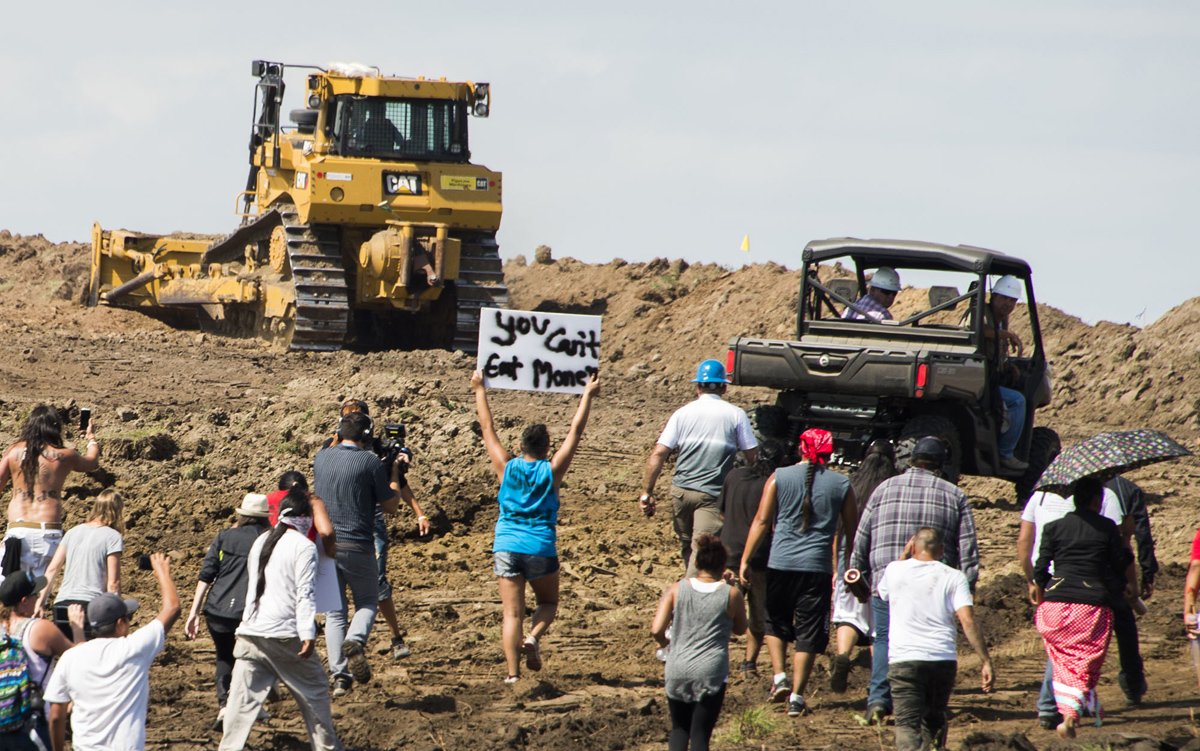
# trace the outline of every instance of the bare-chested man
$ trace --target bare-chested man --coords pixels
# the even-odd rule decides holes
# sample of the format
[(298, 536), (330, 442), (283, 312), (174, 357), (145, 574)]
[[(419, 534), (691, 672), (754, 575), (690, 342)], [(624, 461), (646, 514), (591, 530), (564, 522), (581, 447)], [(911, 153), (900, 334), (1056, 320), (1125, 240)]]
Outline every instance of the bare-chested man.
[(13, 492), (8, 511), (8, 527), (4, 538), (6, 548), (10, 541), (19, 541), (21, 546), (21, 569), (42, 577), (62, 538), (62, 487), (71, 471), (89, 472), (99, 468), (99, 449), (90, 420), (86, 432), (87, 445), (85, 455), (62, 446), (62, 424), (56, 409), (39, 404), (32, 412), (23, 429), (21, 439), (7, 450), (0, 464), (0, 494), (12, 479)]

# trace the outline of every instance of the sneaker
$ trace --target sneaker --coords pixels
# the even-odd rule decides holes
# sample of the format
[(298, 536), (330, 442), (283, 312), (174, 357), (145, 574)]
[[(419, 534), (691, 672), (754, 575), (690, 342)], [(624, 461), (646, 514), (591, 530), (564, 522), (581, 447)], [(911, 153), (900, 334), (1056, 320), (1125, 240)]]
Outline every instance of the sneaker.
[(355, 681), (362, 683), (366, 683), (370, 681), (372, 675), (370, 666), (363, 649), (363, 645), (354, 639), (346, 639), (342, 645), (342, 655), (347, 661), (347, 666)]
[(890, 713), (881, 705), (873, 705), (868, 707), (866, 718), (868, 725), (875, 725), (882, 726), (885, 722), (885, 718)]
[(408, 657), (412, 654), (410, 649), (406, 644), (402, 637), (394, 637), (391, 642), (390, 650), (391, 650), (393, 659), (397, 660)]
[(334, 679), (334, 687), (332, 693), (332, 697), (340, 697), (346, 695), (350, 690), (352, 686), (352, 680), (347, 677), (341, 676)]
[(787, 713), (788, 717), (798, 717), (808, 712), (808, 710), (802, 696), (793, 695), (789, 698)]
[(848, 676), (852, 666), (849, 654), (837, 654), (833, 661), (830, 673), (830, 688), (832, 692), (840, 694), (847, 690)]
[(1051, 730), (1056, 730), (1058, 726), (1062, 721), (1062, 716), (1057, 713), (1050, 715), (1039, 715), (1039, 724), (1042, 729)]
[(223, 731), (223, 721), (226, 709), (225, 707), (220, 707), (216, 718), (212, 725), (212, 731)]
[(526, 666), (529, 671), (540, 671), (542, 667), (542, 661), (540, 655), (540, 648), (537, 639), (527, 639), (522, 646), (522, 651), (526, 657)]
[(517, 683), (519, 680), (519, 676), (509, 675), (504, 678), (503, 682), (507, 685), (511, 685)]
[(785, 678), (774, 681), (774, 682), (768, 694), (768, 702), (773, 703), (783, 703), (791, 692), (785, 676)]
[(757, 667), (755, 663), (747, 660), (743, 660), (738, 668), (743, 677), (747, 678), (758, 675)]
[(1018, 459), (1014, 456), (1009, 457), (1002, 457), (1000, 460), (1000, 464), (1001, 468), (1007, 471), (1018, 472), (1023, 472), (1030, 466), (1025, 462)]

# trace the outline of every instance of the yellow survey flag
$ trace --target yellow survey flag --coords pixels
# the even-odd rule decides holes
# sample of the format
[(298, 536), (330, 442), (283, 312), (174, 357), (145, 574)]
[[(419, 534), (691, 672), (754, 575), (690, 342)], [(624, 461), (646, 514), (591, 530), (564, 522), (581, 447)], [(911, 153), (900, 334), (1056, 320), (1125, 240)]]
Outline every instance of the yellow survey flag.
[(749, 245), (749, 238), (748, 234), (746, 234), (741, 244), (741, 250), (748, 252), (750, 248)]

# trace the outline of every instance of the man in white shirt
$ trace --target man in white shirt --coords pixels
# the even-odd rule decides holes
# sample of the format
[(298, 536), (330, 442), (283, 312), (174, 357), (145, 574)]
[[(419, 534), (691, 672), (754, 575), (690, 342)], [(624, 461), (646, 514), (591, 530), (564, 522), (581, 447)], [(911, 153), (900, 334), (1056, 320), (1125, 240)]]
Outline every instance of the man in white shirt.
[(674, 515), (674, 528), (681, 544), (682, 556), (689, 578), (697, 573), (693, 563), (694, 541), (706, 533), (719, 536), (722, 524), (717, 501), (726, 476), (732, 468), (737, 452), (741, 450), (748, 464), (753, 464), (757, 454), (757, 444), (752, 427), (744, 410), (722, 400), (728, 383), (724, 365), (717, 360), (707, 360), (699, 364), (696, 379), (697, 399), (676, 411), (669, 420), (648, 461), (640, 504), (647, 518), (655, 513), (654, 488), (665, 461), (673, 450), (678, 449), (671, 490)]
[(116, 593), (105, 593), (89, 602), (87, 615), (96, 637), (64, 653), (50, 678), (44, 697), (50, 709), (51, 740), (54, 751), (63, 751), (69, 702), (75, 703), (71, 717), (74, 751), (105, 751), (109, 749), (142, 749), (145, 745), (145, 726), (148, 708), (150, 665), (165, 646), (165, 634), (179, 617), (181, 609), (177, 591), (170, 576), (169, 559), (161, 553), (151, 555), (152, 570), (162, 593), (162, 608), (151, 623), (130, 634), (130, 615), (140, 607), (136, 600), (122, 598)]
[[(1027, 581), (1033, 582), (1033, 567), (1039, 553), (1043, 529), (1049, 524), (1062, 518), (1075, 509), (1073, 496), (1067, 498), (1045, 491), (1039, 491), (1030, 496), (1022, 513), (1018, 537), (1018, 557)], [(1055, 729), (1063, 721), (1055, 702), (1052, 683), (1053, 679), (1051, 662), (1047, 658), (1043, 683), (1037, 705), (1040, 726), (1046, 729)], [(1124, 518), (1119, 498), (1112, 490), (1105, 487), (1100, 514), (1118, 524), (1127, 547), (1132, 533), (1132, 521)], [(1125, 605), (1129, 612), (1120, 614), (1130, 620), (1134, 618), (1132, 611)], [(1140, 654), (1132, 657), (1141, 666)], [(1114, 607), (1114, 619), (1118, 615)]]
[(973, 616), (973, 602), (967, 580), (963, 573), (940, 562), (944, 552), (940, 532), (926, 526), (917, 532), (910, 543), (912, 558), (891, 562), (877, 585), (878, 596), (889, 604), (890, 619), (888, 676), (893, 700), (897, 751), (916, 751), (924, 747), (944, 747), (947, 727), (945, 712), (957, 673), (956, 616), (972, 647), (981, 659), (982, 690), (990, 693), (994, 680), (992, 665), (983, 638)]
[(219, 751), (240, 751), (244, 748), (255, 719), (276, 679), (282, 682), (295, 699), (314, 751), (338, 751), (342, 748), (333, 725), (328, 677), (315, 650), (315, 599), (314, 586), (317, 564), (316, 546), (306, 536), (312, 524), (312, 510), (307, 492), (295, 487), (280, 501), (278, 523), (270, 533), (258, 537), (247, 558), (248, 580), (246, 602), (241, 625), (237, 629), (234, 666)]

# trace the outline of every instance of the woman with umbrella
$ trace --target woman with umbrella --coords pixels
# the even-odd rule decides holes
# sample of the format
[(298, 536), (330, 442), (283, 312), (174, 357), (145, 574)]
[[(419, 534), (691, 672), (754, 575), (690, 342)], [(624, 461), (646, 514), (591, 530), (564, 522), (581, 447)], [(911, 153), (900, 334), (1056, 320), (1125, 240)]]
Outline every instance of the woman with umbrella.
[(1029, 592), (1036, 607), (1035, 623), (1045, 642), (1046, 650), (1053, 667), (1053, 684), (1056, 704), (1064, 721), (1056, 728), (1061, 737), (1073, 739), (1081, 712), (1087, 707), (1100, 720), (1099, 702), (1094, 691), (1112, 634), (1113, 605), (1121, 597), (1132, 599), (1138, 593), (1132, 554), (1123, 544), (1116, 524), (1099, 513), (1103, 498), (1103, 481), (1095, 476), (1087, 476), (1074, 483), (1075, 511), (1045, 526)]

